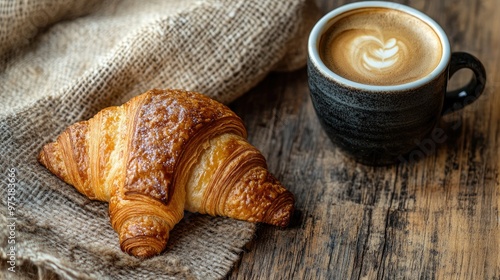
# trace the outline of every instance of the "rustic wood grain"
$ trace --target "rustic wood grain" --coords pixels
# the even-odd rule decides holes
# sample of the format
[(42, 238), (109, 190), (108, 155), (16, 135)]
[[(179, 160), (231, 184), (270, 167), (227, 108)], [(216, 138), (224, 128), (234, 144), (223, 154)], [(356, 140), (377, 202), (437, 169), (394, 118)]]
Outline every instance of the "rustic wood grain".
[[(268, 160), (270, 169), (296, 196), (298, 209), (291, 227), (283, 230), (263, 225), (259, 226), (256, 237), (249, 245), (227, 279), (500, 279), (500, 180), (499, 176), (500, 144), (500, 6), (498, 0), (416, 1), (395, 1), (417, 8), (435, 19), (448, 33), (453, 49), (472, 53), (483, 61), (488, 75), (487, 87), (480, 99), (463, 110), (446, 116), (439, 125), (445, 131), (446, 141), (441, 144), (422, 146), (421, 151), (428, 155), (416, 161), (404, 162), (394, 166), (374, 168), (358, 164), (347, 158), (331, 143), (319, 125), (310, 100), (305, 69), (290, 73), (272, 74), (249, 93), (231, 105), (232, 109), (243, 118), (248, 129), (250, 141), (260, 149)], [(316, 0), (323, 13), (349, 1)], [(450, 82), (450, 87), (458, 87), (469, 79), (471, 73), (461, 70)]]

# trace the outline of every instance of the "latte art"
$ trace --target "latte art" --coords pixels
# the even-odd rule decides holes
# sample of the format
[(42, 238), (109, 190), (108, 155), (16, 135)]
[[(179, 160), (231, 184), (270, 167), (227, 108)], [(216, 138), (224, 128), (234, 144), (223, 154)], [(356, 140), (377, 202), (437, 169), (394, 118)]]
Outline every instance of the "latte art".
[(421, 78), (429, 74), (439, 63), (442, 53), (442, 47), (438, 36), (427, 24), (412, 16), (403, 12), (392, 10), (388, 11), (382, 8), (366, 8), (353, 11), (338, 19), (323, 36), (320, 43), (320, 55), (326, 66), (339, 75), (356, 82), (375, 85), (393, 85), (407, 83)]
[(355, 50), (353, 57), (356, 57), (368, 71), (387, 69), (395, 65), (398, 61), (400, 48), (396, 39), (392, 38), (385, 42), (373, 36), (367, 36), (362, 36), (354, 40), (353, 45), (350, 49)]

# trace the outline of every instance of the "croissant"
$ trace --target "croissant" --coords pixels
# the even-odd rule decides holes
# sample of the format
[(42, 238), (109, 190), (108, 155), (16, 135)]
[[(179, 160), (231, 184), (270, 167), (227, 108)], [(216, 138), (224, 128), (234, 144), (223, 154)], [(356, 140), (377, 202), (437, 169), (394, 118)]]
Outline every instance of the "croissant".
[(109, 202), (109, 215), (112, 226), (118, 234), (121, 250), (136, 257), (145, 258), (161, 253), (166, 246), (170, 230), (183, 218), (184, 210), (206, 214), (224, 216), (252, 222), (261, 222), (282, 227), (287, 226), (294, 208), (294, 198), (267, 169), (266, 162), (261, 153), (246, 141), (246, 130), (240, 118), (227, 107), (199, 93), (176, 90), (164, 90), (154, 89), (142, 94), (119, 106), (105, 108), (89, 120), (76, 123), (68, 127), (55, 141), (44, 146), (38, 157), (39, 162), (62, 180), (72, 185), (81, 193), (91, 199)]

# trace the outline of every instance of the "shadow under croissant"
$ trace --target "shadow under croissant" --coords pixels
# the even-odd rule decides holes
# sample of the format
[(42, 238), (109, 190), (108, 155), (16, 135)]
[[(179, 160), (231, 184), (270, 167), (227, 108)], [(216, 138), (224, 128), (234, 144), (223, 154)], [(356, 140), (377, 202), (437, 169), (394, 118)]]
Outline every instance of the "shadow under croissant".
[(266, 161), (260, 152), (246, 141), (246, 131), (240, 118), (225, 106), (199, 93), (176, 90), (162, 90), (154, 89), (136, 97), (122, 105), (103, 109), (92, 118), (69, 126), (55, 141), (44, 146), (39, 156), (39, 161), (57, 176), (91, 199), (108, 201), (111, 224), (118, 234), (121, 248), (124, 252), (142, 258), (154, 256), (164, 250), (168, 240), (170, 230), (182, 219), (184, 210), (217, 216), (224, 216), (252, 222), (261, 222), (282, 227), (287, 226), (294, 210), (294, 198), (267, 169)]

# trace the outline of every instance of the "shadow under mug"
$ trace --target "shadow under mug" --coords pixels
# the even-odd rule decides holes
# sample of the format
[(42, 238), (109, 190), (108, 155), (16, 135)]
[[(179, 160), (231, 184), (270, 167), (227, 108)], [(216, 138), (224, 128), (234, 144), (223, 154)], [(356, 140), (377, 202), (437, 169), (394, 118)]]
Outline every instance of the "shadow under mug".
[[(397, 163), (416, 147), (419, 142), (429, 137), (440, 137), (432, 133), (442, 115), (458, 110), (471, 103), (483, 92), (486, 80), (485, 70), (480, 61), (470, 54), (461, 52), (452, 53), (448, 39), (442, 28), (428, 16), (412, 8), (399, 4), (389, 2), (375, 1), (372, 2), (360, 2), (343, 6), (329, 13), (319, 20), (312, 30), (308, 42), (308, 53), (307, 70), (311, 98), (317, 115), (323, 128), (331, 140), (345, 152), (359, 162), (371, 165), (385, 165)], [(333, 18), (347, 11), (364, 7), (382, 7), (399, 10), (412, 15), (427, 23), (439, 35), (443, 49), (443, 55), (439, 64), (428, 76), (410, 83), (391, 86), (376, 86), (361, 84), (345, 79), (327, 68), (320, 58), (318, 47), (321, 36), (330, 26)], [(465, 86), (453, 91), (447, 91), (448, 80), (454, 73), (463, 68), (472, 69), (473, 77)]]

